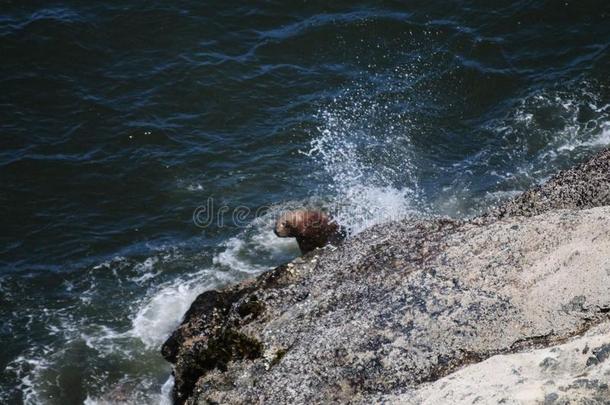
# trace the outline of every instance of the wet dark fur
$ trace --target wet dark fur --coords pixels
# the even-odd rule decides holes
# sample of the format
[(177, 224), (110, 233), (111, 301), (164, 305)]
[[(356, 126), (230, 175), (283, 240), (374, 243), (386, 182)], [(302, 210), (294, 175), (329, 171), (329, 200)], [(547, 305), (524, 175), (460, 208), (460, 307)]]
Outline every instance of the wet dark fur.
[(336, 244), (345, 238), (345, 233), (341, 227), (328, 215), (320, 211), (297, 210), (285, 213), (278, 218), (275, 228), (275, 234), (280, 237), (296, 237), (300, 249), (303, 254), (324, 246), (330, 243)]

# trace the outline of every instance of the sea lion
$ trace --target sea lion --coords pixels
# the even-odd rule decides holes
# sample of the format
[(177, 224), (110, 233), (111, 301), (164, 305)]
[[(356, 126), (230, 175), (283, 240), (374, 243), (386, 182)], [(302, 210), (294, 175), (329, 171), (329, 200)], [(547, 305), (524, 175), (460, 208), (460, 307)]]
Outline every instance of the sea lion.
[(275, 233), (278, 237), (296, 237), (300, 249), (303, 255), (317, 248), (322, 247), (329, 243), (339, 243), (345, 236), (345, 232), (330, 216), (321, 211), (303, 210), (296, 210), (283, 213), (276, 222)]

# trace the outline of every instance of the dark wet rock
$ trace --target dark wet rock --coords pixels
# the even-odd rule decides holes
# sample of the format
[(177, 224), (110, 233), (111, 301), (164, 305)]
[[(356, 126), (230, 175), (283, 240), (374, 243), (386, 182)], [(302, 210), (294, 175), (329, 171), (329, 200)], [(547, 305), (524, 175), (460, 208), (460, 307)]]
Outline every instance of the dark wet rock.
[(587, 359), (586, 366), (596, 365), (607, 360), (610, 356), (610, 343), (601, 346), (592, 350), (592, 356)]
[[(558, 346), (536, 355), (531, 367), (506, 375), (506, 391), (477, 393), (476, 387), (444, 393), (438, 382), (450, 387), (452, 378), (464, 378), (460, 386), (468, 388), (468, 377), (459, 373), (480, 369), (499, 354), (521, 356), (520, 352), (564, 344), (609, 320), (610, 296), (610, 207), (600, 207), (608, 203), (610, 153), (606, 151), (578, 167), (561, 173), (548, 182), (485, 216), (468, 221), (441, 219), (425, 221), (405, 221), (375, 226), (335, 247), (322, 248), (239, 285), (201, 294), (184, 317), (184, 321), (163, 346), (163, 355), (174, 364), (175, 384), (174, 398), (177, 403), (365, 403), (376, 402), (419, 403), (436, 395), (440, 401), (460, 402), (478, 396), (514, 404), (515, 386), (531, 383), (533, 377), (541, 388), (532, 393), (542, 403), (550, 393), (559, 392), (558, 402), (568, 394), (580, 398), (601, 398), (607, 390), (606, 362), (589, 367), (598, 385), (570, 386), (584, 370), (588, 356), (580, 350), (584, 346), (602, 348), (606, 334), (570, 346), (570, 357), (556, 358), (566, 352)], [(574, 355), (577, 359), (567, 372), (564, 366)]]
[(607, 360), (610, 356), (610, 343), (601, 346), (592, 350), (592, 353), (595, 355), (599, 362), (602, 362)]
[(588, 366), (596, 365), (599, 364), (599, 360), (594, 356), (592, 356), (588, 358), (586, 364)]
[(540, 363), (540, 367), (546, 370), (547, 369), (556, 369), (558, 366), (558, 361), (555, 359), (551, 357), (547, 357)]
[(550, 405), (555, 404), (559, 396), (558, 394), (553, 392), (554, 393), (547, 394), (544, 399), (544, 405)]

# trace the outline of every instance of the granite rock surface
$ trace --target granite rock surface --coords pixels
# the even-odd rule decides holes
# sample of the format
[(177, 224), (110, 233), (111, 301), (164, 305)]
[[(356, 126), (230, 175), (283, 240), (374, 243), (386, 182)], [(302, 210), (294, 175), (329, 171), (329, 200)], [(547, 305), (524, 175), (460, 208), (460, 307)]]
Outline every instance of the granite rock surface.
[[(369, 403), (373, 402), (420, 403), (431, 397), (452, 402), (494, 403), (501, 399), (519, 404), (518, 381), (535, 391), (530, 398), (555, 404), (569, 398), (586, 398), (594, 402), (608, 397), (610, 338), (607, 327), (610, 316), (610, 150), (606, 150), (581, 165), (556, 175), (552, 179), (478, 218), (467, 220), (441, 219), (395, 222), (372, 227), (338, 245), (320, 249), (238, 285), (201, 294), (185, 315), (182, 323), (162, 347), (164, 357), (174, 364), (174, 399), (177, 404), (234, 403)], [(587, 342), (590, 351), (579, 357), (551, 354), (549, 347), (579, 348)], [(486, 387), (477, 399), (472, 390), (479, 385)], [(594, 337), (579, 346), (576, 342), (594, 332)], [(558, 376), (544, 373), (560, 369)], [(522, 373), (510, 374), (509, 367)]]

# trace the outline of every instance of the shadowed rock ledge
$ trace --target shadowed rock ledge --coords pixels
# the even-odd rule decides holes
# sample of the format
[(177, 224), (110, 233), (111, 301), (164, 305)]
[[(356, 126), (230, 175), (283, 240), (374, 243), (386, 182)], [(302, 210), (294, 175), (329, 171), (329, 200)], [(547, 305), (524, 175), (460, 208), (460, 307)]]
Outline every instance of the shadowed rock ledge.
[(603, 151), (586, 163), (556, 175), (544, 185), (531, 190), (481, 217), (466, 221), (444, 219), (396, 222), (373, 227), (337, 246), (319, 250), (237, 285), (201, 294), (186, 313), (183, 322), (162, 347), (162, 353), (174, 366), (176, 403), (326, 403), (331, 402), (450, 403), (479, 401), (517, 403), (522, 400), (556, 403), (572, 398), (604, 402), (610, 395), (610, 150)]

